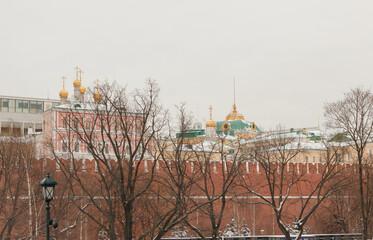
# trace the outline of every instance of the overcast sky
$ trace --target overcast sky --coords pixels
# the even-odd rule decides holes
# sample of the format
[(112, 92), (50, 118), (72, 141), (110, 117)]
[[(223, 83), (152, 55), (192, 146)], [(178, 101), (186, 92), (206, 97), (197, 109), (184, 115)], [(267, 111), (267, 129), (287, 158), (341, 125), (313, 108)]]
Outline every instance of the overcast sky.
[(223, 120), (232, 109), (233, 99), (233, 75), (236, 79), (236, 99), (238, 110), (248, 120), (256, 123), (266, 129), (274, 128), (279, 122), (287, 127), (308, 127), (317, 126), (319, 117), (322, 122), (324, 102), (342, 98), (344, 93), (357, 86), (362, 86), (371, 89), (373, 76), (373, 1), (315, 1), (250, 1), (246, 0), (218, 1), (179, 1), (175, 0), (123, 1), (49, 1), (0, 1), (0, 95), (59, 98), (58, 93), (62, 88), (61, 75), (67, 76), (67, 90), (73, 94), (74, 67), (78, 65), (84, 70), (83, 86), (92, 86), (95, 79), (117, 81), (130, 89), (142, 87), (145, 79), (149, 77), (157, 80), (161, 87), (162, 102), (169, 108), (180, 102), (186, 102), (196, 119), (203, 122), (209, 119), (209, 105), (214, 106), (213, 116), (215, 120)]

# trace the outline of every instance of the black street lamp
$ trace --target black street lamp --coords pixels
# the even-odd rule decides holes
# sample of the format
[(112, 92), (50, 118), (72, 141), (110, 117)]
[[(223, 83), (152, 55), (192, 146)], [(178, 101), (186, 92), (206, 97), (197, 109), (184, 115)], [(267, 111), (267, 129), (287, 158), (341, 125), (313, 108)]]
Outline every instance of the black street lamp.
[(54, 193), (54, 189), (56, 184), (57, 186), (57, 182), (49, 176), (49, 173), (47, 173), (47, 176), (38, 184), (42, 187), (42, 191), (43, 197), (46, 203), (46, 239), (49, 240), (49, 225), (51, 225), (55, 228), (59, 227), (57, 221), (50, 219), (50, 208), (49, 203), (52, 199), (53, 201)]

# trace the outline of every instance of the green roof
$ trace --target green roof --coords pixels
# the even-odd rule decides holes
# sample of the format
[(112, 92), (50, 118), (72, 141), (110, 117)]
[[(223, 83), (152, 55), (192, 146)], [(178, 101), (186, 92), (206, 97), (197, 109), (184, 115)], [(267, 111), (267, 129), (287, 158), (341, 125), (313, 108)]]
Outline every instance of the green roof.
[(182, 137), (185, 138), (194, 138), (201, 137), (205, 135), (205, 130), (203, 129), (199, 129), (195, 130), (188, 130), (183, 133), (179, 132), (180, 133), (176, 133), (176, 138), (178, 138), (178, 139)]
[(222, 127), (225, 122), (228, 122), (230, 125), (231, 130), (229, 131), (244, 130), (252, 130), (253, 126), (257, 131), (261, 131), (255, 123), (246, 121), (244, 120), (229, 120), (227, 121), (218, 121), (217, 124), (217, 132), (222, 132)]

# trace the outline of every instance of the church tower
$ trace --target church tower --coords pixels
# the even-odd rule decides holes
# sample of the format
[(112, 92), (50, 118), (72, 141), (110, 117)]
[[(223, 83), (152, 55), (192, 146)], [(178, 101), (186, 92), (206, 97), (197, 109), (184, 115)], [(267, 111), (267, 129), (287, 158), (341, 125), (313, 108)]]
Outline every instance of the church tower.
[(210, 113), (210, 119), (206, 124), (206, 140), (212, 141), (216, 139), (217, 132), (216, 131), (216, 122), (212, 120), (212, 106), (209, 107)]

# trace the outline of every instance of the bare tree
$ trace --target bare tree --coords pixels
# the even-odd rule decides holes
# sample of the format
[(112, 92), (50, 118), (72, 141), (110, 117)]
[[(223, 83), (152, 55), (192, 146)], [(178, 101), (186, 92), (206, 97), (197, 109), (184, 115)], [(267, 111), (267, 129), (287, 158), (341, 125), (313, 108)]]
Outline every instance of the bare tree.
[(204, 205), (199, 210), (203, 217), (206, 217), (209, 224), (208, 229), (201, 229), (188, 221), (188, 226), (203, 239), (207, 236), (217, 239), (220, 237), (219, 232), (228, 202), (232, 200), (235, 195), (235, 189), (236, 185), (234, 184), (238, 177), (239, 169), (244, 161), (245, 155), (242, 155), (240, 141), (233, 142), (229, 144), (225, 134), (217, 135), (215, 140), (207, 140), (191, 146), (194, 168), (199, 177), (195, 181), (195, 189), (194, 196), (202, 196), (200, 197), (192, 198), (194, 206)]
[[(349, 233), (354, 232), (353, 230), (356, 226), (359, 214), (360, 209), (356, 209), (356, 203), (355, 205), (357, 199), (353, 197), (358, 193), (350, 190), (355, 187), (355, 183), (351, 186), (336, 193), (334, 197), (328, 201), (318, 209), (314, 215), (316, 224), (316, 231), (319, 233), (333, 233), (331, 234)], [(350, 178), (351, 180), (354, 178)]]
[[(125, 89), (117, 84), (105, 84), (99, 88), (103, 98), (98, 102), (72, 104), (61, 111), (61, 116), (64, 120), (65, 130), (58, 133), (66, 153), (57, 152), (58, 146), (53, 145), (51, 140), (51, 149), (56, 160), (65, 176), (70, 188), (72, 202), (76, 207), (103, 230), (107, 232), (109, 239), (117, 239), (117, 235), (123, 236), (125, 240), (135, 237), (133, 222), (135, 213), (138, 207), (137, 202), (141, 197), (146, 195), (154, 179), (157, 160), (152, 154), (154, 147), (154, 137), (164, 129), (166, 116), (158, 101), (159, 89), (157, 84), (153, 80), (148, 80), (143, 90), (135, 90), (132, 94), (127, 94)], [(86, 162), (89, 158), (93, 159), (94, 167), (90, 168)], [(84, 206), (89, 203), (89, 208)]]
[[(240, 185), (247, 193), (258, 197), (259, 203), (270, 207), (274, 213), (278, 227), (287, 239), (291, 239), (290, 234), (297, 234), (296, 239), (300, 239), (306, 224), (310, 217), (325, 199), (331, 196), (343, 186), (346, 180), (336, 169), (340, 160), (341, 149), (337, 146), (330, 146), (325, 142), (324, 149), (323, 163), (318, 169), (319, 175), (312, 174), (312, 179), (310, 176), (308, 166), (297, 163), (301, 157), (307, 156), (307, 149), (303, 146), (301, 142), (297, 142), (280, 132), (268, 135), (265, 133), (252, 140), (245, 151), (253, 161), (257, 163), (262, 175), (261, 177), (247, 175), (248, 177), (241, 179)], [(290, 199), (292, 195), (299, 196), (300, 208), (293, 216), (289, 215), (286, 210), (287, 206), (294, 204), (294, 200)], [(285, 220), (295, 217), (293, 229), (286, 225)], [(245, 176), (244, 172), (239, 176)]]
[[(34, 146), (33, 141), (24, 138), (10, 137), (2, 137), (0, 140), (0, 193), (0, 216), (2, 224), (2, 228), (0, 230), (0, 239), (10, 239), (13, 231), (15, 227), (19, 226), (20, 219), (28, 216), (23, 214), (25, 210), (31, 211), (31, 191), (30, 193), (31, 177), (30, 168), (34, 155)], [(28, 236), (33, 237), (35, 229), (32, 223), (33, 217), (31, 212), (28, 217), (28, 231), (26, 231)], [(28, 205), (25, 200), (24, 196), (28, 196)]]
[(373, 95), (370, 90), (366, 90), (361, 87), (358, 87), (345, 94), (343, 99), (332, 103), (326, 103), (324, 107), (325, 112), (325, 116), (327, 119), (327, 126), (341, 129), (345, 132), (350, 140), (347, 141), (349, 145), (355, 153), (357, 163), (359, 168), (358, 173), (360, 208), (362, 223), (363, 240), (368, 239), (371, 233), (369, 230), (371, 225), (370, 221), (373, 209), (373, 198), (370, 172), (368, 168), (368, 160), (366, 151), (366, 147), (369, 142), (372, 142), (373, 132)]
[[(152, 239), (159, 239), (173, 229), (185, 224), (187, 217), (198, 209), (201, 205), (198, 206), (191, 204), (191, 193), (195, 184), (196, 176), (196, 172), (191, 172), (189, 168), (192, 155), (184, 151), (185, 143), (184, 133), (191, 127), (192, 118), (185, 108), (185, 103), (177, 106), (178, 114), (176, 121), (177, 127), (172, 127), (171, 121), (168, 121), (168, 134), (158, 138), (156, 144), (155, 153), (160, 159), (155, 184), (149, 193), (148, 197), (153, 200), (147, 202), (146, 209), (149, 216), (150, 225), (153, 227), (148, 230), (153, 232)], [(174, 137), (176, 128), (180, 134), (180, 137), (176, 139)], [(145, 232), (141, 237), (147, 236)]]

